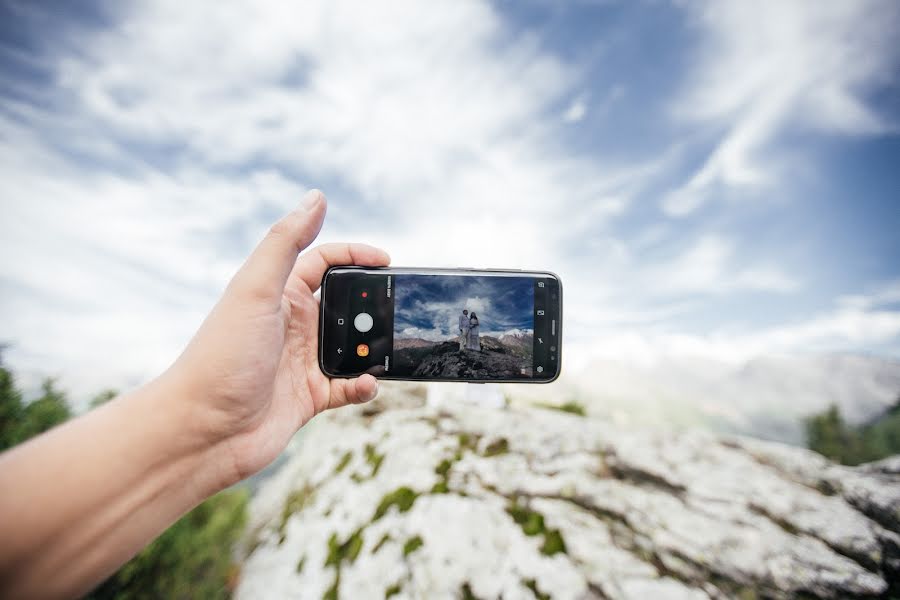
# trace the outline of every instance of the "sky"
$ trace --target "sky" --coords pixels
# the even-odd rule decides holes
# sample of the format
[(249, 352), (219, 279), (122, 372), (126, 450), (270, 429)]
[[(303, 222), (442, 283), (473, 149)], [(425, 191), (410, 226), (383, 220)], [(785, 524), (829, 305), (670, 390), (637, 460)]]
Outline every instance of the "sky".
[(267, 0), (122, 2), (5, 1), (0, 4), (0, 335), (6, 361), (26, 383), (52, 375), (78, 399), (110, 386), (124, 389), (150, 379), (174, 360), (245, 257), (271, 224), (313, 186), (326, 191), (330, 208), (321, 241), (356, 240), (385, 247), (399, 266), (520, 268), (555, 271), (564, 281), (566, 368), (578, 369), (597, 357), (639, 361), (688, 356), (736, 364), (775, 354), (851, 353), (900, 358), (900, 49), (900, 4), (890, 0), (722, 2), (611, 1), (285, 2)]
[(394, 338), (419, 338), (434, 341), (441, 341), (459, 337), (459, 319), (464, 309), (478, 317), (480, 335), (501, 336), (505, 334), (513, 335), (533, 332), (534, 280), (530, 278), (516, 277), (493, 277), (475, 276), (449, 277), (434, 275), (396, 275), (394, 285)]

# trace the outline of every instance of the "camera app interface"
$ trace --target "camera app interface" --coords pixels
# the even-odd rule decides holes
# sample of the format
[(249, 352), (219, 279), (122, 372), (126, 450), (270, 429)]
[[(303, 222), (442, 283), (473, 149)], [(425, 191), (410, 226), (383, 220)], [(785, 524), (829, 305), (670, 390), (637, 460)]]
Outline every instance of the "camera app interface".
[(394, 286), (393, 360), (391, 370), (393, 375), (435, 379), (453, 378), (470, 379), (511, 379), (533, 377), (534, 297), (534, 279), (525, 277), (415, 275), (395, 275)]
[(331, 373), (350, 375), (366, 372), (389, 378), (432, 380), (510, 380), (551, 378), (557, 370), (558, 328), (554, 309), (557, 305), (558, 283), (553, 277), (511, 274), (466, 274), (382, 273), (358, 272), (337, 273), (328, 285), (325, 317), (333, 333), (325, 338), (322, 357)]

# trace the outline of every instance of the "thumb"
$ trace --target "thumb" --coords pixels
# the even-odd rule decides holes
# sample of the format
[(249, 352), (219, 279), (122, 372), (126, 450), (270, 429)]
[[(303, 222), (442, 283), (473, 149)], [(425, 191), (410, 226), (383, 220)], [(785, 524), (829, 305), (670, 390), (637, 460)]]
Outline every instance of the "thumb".
[(326, 211), (326, 199), (321, 191), (314, 189), (306, 193), (301, 202), (296, 208), (274, 224), (234, 277), (229, 287), (240, 294), (267, 300), (280, 301), (286, 282), (300, 252), (311, 244), (320, 231)]

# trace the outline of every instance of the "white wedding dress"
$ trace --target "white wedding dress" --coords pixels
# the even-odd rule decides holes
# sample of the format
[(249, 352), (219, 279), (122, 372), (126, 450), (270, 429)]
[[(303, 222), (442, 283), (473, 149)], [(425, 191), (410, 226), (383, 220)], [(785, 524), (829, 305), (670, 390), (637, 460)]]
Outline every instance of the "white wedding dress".
[(479, 325), (477, 320), (474, 321), (470, 320), (470, 326), (467, 347), (468, 350), (480, 351), (481, 349), (479, 334)]

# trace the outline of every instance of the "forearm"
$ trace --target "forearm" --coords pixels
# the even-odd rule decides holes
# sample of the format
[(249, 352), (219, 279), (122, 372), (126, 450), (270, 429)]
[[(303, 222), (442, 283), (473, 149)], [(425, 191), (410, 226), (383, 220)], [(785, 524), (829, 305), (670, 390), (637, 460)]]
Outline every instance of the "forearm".
[(4, 531), (0, 550), (0, 597), (66, 597), (85, 593), (121, 565), (188, 510), (229, 482), (229, 466), (218, 461), (218, 451), (205, 445), (190, 428), (193, 416), (173, 383), (162, 378), (0, 456), (0, 531)]

